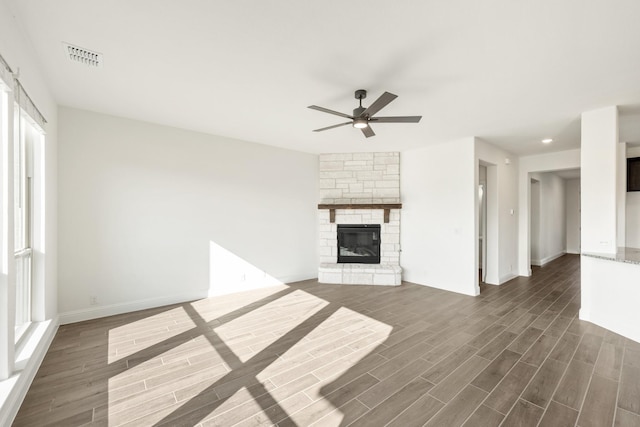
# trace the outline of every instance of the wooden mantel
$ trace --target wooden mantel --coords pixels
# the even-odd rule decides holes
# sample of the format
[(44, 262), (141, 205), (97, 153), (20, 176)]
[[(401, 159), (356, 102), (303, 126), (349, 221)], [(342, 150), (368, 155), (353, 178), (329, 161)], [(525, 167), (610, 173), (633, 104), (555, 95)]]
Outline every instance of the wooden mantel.
[(329, 209), (330, 215), (330, 222), (333, 223), (335, 222), (335, 209), (348, 209), (352, 210), (361, 209), (384, 209), (384, 223), (389, 223), (390, 209), (402, 209), (402, 203), (375, 203), (373, 204), (318, 204), (318, 209)]

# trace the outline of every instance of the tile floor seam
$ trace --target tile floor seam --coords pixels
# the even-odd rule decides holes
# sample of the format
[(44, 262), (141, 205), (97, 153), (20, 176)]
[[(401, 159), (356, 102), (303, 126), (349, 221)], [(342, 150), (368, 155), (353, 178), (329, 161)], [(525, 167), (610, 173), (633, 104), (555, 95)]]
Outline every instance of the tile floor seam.
[[(555, 348), (557, 347), (560, 342), (561, 338), (559, 338), (549, 352), (546, 357), (542, 360), (540, 364), (520, 393), (505, 415), (505, 421), (509, 414), (514, 408), (520, 399), (524, 400), (529, 403), (533, 404), (533, 403), (522, 397), (524, 393), (532, 382), (546, 361), (549, 360), (550, 356)], [(540, 418), (541, 420), (544, 415), (544, 412)], [(569, 368), (567, 363), (567, 367), (565, 370)], [(555, 360), (554, 358), (550, 360)], [(539, 406), (534, 404), (535, 406)]]
[(374, 408), (371, 408), (363, 402), (358, 398), (361, 395), (357, 396), (354, 400), (356, 400), (363, 405), (370, 410)]
[(579, 411), (574, 408), (571, 407), (567, 405), (552, 398), (551, 401), (566, 408), (571, 409), (569, 410), (575, 411), (579, 413)]
[[(430, 389), (427, 393), (431, 397), (444, 405), (437, 412), (432, 415), (430, 419), (426, 421), (423, 425), (424, 426), (427, 424), (436, 417), (441, 412), (447, 407), (448, 403), (448, 402), (444, 402), (436, 397), (430, 394)], [(478, 388), (469, 383), (451, 398), (449, 402), (450, 402), (454, 400), (458, 395), (464, 391), (467, 386), (473, 387), (476, 388), (484, 393), (486, 393), (485, 391)], [(480, 405), (482, 404), (481, 402)]]
[[(470, 419), (478, 408), (483, 405), (483, 403), (486, 398), (486, 396), (470, 413), (460, 425), (462, 426), (463, 425)], [(468, 386), (473, 387), (485, 393), (487, 393), (485, 391), (469, 383)], [(488, 392), (487, 395), (488, 397)]]
[(620, 371), (618, 377), (618, 384), (615, 403), (613, 421), (613, 425), (615, 425), (615, 421), (617, 417), (619, 408), (618, 405), (620, 394), (622, 382), (622, 374), (625, 360), (627, 343), (625, 341), (625, 345), (621, 348), (623, 348), (622, 353), (622, 357), (620, 363)]

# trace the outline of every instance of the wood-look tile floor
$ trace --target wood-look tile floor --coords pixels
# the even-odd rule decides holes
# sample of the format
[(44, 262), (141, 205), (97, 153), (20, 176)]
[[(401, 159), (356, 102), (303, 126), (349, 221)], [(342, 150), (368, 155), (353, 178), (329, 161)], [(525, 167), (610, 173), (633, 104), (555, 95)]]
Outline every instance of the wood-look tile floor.
[(313, 281), (61, 326), (14, 422), (18, 426), (64, 425), (276, 426), (499, 426), (640, 426), (640, 344), (577, 318), (579, 306), (579, 257), (567, 255), (536, 271), (531, 278), (519, 278), (499, 287), (483, 285), (480, 297), (470, 297), (406, 283), (399, 287), (321, 285)]

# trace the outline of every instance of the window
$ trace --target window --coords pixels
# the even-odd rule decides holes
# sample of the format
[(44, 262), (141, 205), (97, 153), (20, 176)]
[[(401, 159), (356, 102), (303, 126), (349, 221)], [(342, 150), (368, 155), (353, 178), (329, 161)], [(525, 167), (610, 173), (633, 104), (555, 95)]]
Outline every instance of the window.
[[(2, 68), (0, 65), (0, 312), (10, 313), (14, 302), (9, 300), (10, 290), (9, 272), (10, 264), (13, 259), (13, 249), (11, 227), (11, 219), (13, 212), (10, 195), (13, 184), (10, 172), (11, 159), (9, 159), (10, 147), (10, 123), (9, 112), (10, 98), (9, 89), (2, 77)], [(0, 316), (0, 381), (9, 377), (12, 372), (12, 352), (13, 322), (9, 316)]]
[(30, 357), (35, 344), (42, 336), (40, 329), (31, 326), (45, 320), (44, 291), (44, 216), (45, 210), (44, 149), (46, 121), (0, 54), (0, 382), (16, 373), (16, 357)]
[(28, 121), (26, 115), (16, 106), (14, 133), (14, 238), (14, 249), (16, 280), (16, 312), (15, 327), (18, 332), (31, 322), (32, 269), (32, 264), (33, 204), (33, 152), (37, 139), (41, 136), (37, 129)]

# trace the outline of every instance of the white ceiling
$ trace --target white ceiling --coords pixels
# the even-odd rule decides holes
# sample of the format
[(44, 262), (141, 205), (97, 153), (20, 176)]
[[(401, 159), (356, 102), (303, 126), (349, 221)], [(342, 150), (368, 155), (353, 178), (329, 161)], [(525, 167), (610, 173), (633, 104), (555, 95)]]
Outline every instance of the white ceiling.
[[(621, 138), (640, 141), (640, 54), (640, 0), (432, 0), (368, 1), (232, 0), (135, 0), (90, 1), (86, 0), (6, 0), (30, 36), (58, 103), (63, 105), (308, 152), (399, 151), (470, 136), (477, 136), (520, 155), (579, 148), (580, 113), (608, 105), (621, 105)], [(366, 106), (386, 90), (399, 96), (380, 115), (424, 115), (420, 124), (380, 124), (373, 127), (378, 136), (366, 140), (358, 130), (346, 126), (317, 134), (310, 130), (343, 122), (340, 118), (305, 108), (312, 104), (348, 113), (357, 105), (352, 91), (362, 88), (369, 90)], [(105, 67), (95, 70), (66, 60), (62, 47), (63, 41), (103, 53)], [(541, 138), (554, 138), (549, 146), (541, 145)]]
[(565, 170), (561, 170), (553, 172), (554, 173), (561, 178), (566, 180), (571, 179), (576, 179), (581, 177), (580, 169), (569, 169)]

